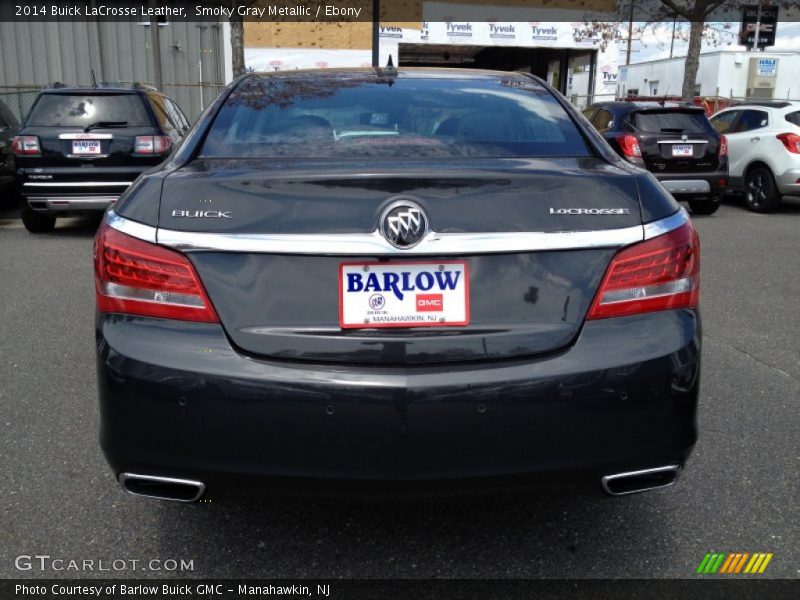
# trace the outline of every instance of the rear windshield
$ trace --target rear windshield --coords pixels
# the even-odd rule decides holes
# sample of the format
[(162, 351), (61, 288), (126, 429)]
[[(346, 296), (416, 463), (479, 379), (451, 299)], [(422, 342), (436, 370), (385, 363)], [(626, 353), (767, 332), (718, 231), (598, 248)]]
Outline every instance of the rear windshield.
[(668, 112), (646, 112), (634, 113), (634, 126), (641, 131), (649, 133), (707, 133), (712, 129), (705, 114), (698, 112), (688, 112), (670, 111)]
[(432, 158), (585, 156), (590, 153), (575, 125), (552, 95), (537, 82), (519, 76), (506, 79), (397, 79), (382, 83), (372, 80), (319, 76), (312, 79), (256, 77), (247, 80), (226, 100), (208, 134), (201, 155), (206, 157), (353, 158)]
[(140, 97), (135, 94), (109, 94), (95, 95), (73, 94), (43, 94), (35, 104), (26, 122), (26, 126), (72, 126), (83, 127), (100, 122), (124, 122), (131, 127), (141, 127), (152, 126), (152, 122)]

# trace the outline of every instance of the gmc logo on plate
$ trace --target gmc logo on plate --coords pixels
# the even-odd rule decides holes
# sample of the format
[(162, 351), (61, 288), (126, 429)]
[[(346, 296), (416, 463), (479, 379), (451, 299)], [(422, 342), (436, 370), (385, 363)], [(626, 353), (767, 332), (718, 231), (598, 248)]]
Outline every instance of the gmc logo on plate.
[(443, 294), (417, 294), (416, 299), (416, 308), (417, 312), (438, 312), (443, 310)]

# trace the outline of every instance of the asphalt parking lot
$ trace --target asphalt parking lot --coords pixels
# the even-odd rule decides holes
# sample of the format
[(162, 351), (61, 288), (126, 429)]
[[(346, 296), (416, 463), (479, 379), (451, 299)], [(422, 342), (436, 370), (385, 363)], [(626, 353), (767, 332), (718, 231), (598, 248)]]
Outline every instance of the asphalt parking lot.
[[(763, 577), (800, 578), (800, 289), (800, 198), (786, 201), (780, 213), (764, 216), (746, 211), (741, 201), (730, 200), (714, 216), (695, 219), (702, 243), (702, 298), (704, 345), (699, 444), (679, 485), (661, 491), (616, 499), (578, 495), (522, 495), (374, 502), (270, 499), (184, 505), (145, 500), (121, 493), (97, 444), (98, 415), (95, 389), (91, 245), (96, 221), (72, 220), (61, 222), (53, 234), (30, 236), (11, 212), (0, 213), (0, 490), (0, 577), (92, 577), (92, 572), (16, 570), (16, 556), (42, 554), (65, 559), (139, 560), (136, 567), (94, 576), (295, 577), (517, 577), (690, 578), (707, 551), (773, 552), (775, 556)], [(146, 570), (150, 559), (194, 561), (192, 572)]]

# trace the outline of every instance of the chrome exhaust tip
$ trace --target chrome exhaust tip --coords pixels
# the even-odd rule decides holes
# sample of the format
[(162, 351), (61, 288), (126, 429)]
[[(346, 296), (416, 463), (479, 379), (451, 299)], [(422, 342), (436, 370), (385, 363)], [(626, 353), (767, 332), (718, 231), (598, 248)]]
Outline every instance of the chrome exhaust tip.
[(205, 484), (199, 481), (193, 480), (136, 474), (127, 472), (119, 474), (119, 483), (126, 492), (134, 495), (157, 499), (189, 503), (199, 500), (205, 492)]
[(613, 496), (620, 496), (668, 487), (676, 483), (680, 475), (681, 465), (676, 464), (661, 467), (621, 473), (604, 476), (601, 480), (601, 485), (606, 493)]

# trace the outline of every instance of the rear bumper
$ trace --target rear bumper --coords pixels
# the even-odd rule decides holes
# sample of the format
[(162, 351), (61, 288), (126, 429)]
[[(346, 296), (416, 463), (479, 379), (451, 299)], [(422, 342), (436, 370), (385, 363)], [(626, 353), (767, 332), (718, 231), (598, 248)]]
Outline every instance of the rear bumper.
[(776, 178), (776, 184), (781, 194), (788, 195), (800, 195), (800, 169), (789, 169)]
[(115, 473), (129, 472), (201, 480), (214, 490), (214, 483), (234, 477), (414, 482), (496, 476), (544, 475), (579, 473), (598, 487), (603, 474), (685, 462), (695, 441), (700, 344), (698, 315), (693, 311), (681, 310), (587, 323), (573, 347), (555, 354), (524, 360), (408, 368), (358, 367), (271, 362), (245, 357), (232, 348), (220, 326), (111, 315), (98, 316), (97, 347), (102, 448)]
[(93, 167), (89, 168), (65, 167), (19, 169), (17, 173), (17, 186), (28, 207), (39, 212), (58, 216), (76, 213), (103, 211), (115, 202), (136, 179), (140, 174), (151, 167), (147, 164), (122, 167)]
[[(686, 174), (660, 173), (654, 174), (661, 184), (676, 198), (687, 198), (717, 196), (721, 194), (727, 185), (728, 174), (726, 170), (710, 173), (692, 173)], [(720, 184), (721, 180), (725, 181), (725, 184)]]

